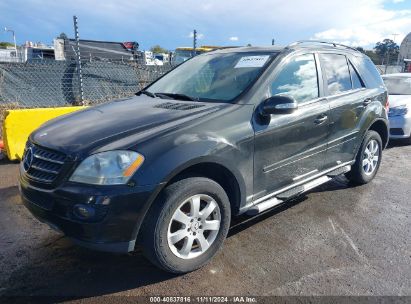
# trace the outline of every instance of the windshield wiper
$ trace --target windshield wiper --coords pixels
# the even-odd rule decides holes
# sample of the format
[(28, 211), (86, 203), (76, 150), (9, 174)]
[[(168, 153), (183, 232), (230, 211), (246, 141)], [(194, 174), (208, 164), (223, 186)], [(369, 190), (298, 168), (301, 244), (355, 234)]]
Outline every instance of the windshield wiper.
[(189, 96), (184, 94), (174, 93), (155, 93), (155, 96), (157, 96), (161, 98), (169, 98), (178, 100), (191, 101), (198, 101), (198, 99)]
[(142, 94), (146, 95), (153, 98), (157, 97), (156, 94), (150, 92), (145, 90), (142, 90), (138, 92), (137, 91), (136, 95), (139, 96)]

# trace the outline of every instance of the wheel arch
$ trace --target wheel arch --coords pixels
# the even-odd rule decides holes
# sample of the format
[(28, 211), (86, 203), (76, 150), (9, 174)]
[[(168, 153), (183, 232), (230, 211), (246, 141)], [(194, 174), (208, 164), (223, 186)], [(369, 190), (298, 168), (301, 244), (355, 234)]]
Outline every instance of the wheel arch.
[(166, 179), (166, 181), (159, 184), (156, 190), (155, 190), (143, 209), (140, 218), (137, 223), (133, 233), (134, 239), (138, 240), (139, 234), (147, 215), (164, 189), (169, 185), (179, 180), (189, 177), (205, 177), (215, 181), (224, 189), (229, 199), (231, 207), (231, 214), (234, 215), (238, 214), (241, 206), (245, 203), (245, 184), (239, 172), (234, 167), (229, 167), (221, 162), (214, 159), (203, 159), (201, 158), (184, 165), (173, 171)]
[(382, 140), (383, 148), (384, 150), (389, 141), (389, 132), (387, 123), (382, 119), (377, 119), (372, 123), (368, 129), (368, 130), (372, 130), (378, 133)]

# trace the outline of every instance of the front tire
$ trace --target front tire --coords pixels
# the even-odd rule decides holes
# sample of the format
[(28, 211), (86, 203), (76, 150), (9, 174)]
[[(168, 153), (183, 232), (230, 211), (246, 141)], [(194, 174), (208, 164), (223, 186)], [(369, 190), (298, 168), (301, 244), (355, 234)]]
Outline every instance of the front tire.
[(166, 187), (147, 214), (142, 233), (142, 245), (145, 256), (157, 266), (169, 272), (176, 273), (186, 273), (197, 269), (207, 264), (222, 246), (228, 232), (231, 216), (230, 202), (223, 188), (216, 182), (207, 178), (199, 177), (191, 177), (176, 182)]
[(369, 130), (366, 134), (362, 143), (359, 151), (356, 157), (355, 163), (353, 165), (351, 171), (346, 174), (346, 176), (349, 180), (355, 184), (365, 184), (369, 182), (374, 178), (378, 171), (381, 162), (382, 156), (382, 141), (380, 136), (376, 131)]

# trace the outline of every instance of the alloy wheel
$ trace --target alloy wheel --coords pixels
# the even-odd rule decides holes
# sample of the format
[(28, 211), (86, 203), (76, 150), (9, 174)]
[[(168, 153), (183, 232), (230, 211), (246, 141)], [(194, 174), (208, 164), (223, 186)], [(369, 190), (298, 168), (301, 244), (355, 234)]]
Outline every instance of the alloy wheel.
[(378, 142), (374, 139), (371, 139), (368, 143), (364, 152), (362, 164), (365, 175), (369, 175), (373, 174), (377, 167), (379, 160), (379, 146)]
[(180, 204), (173, 214), (168, 228), (167, 237), (169, 248), (177, 257), (184, 259), (190, 259), (198, 257), (210, 248), (217, 236), (220, 228), (221, 220), (221, 214), (220, 209), (216, 201), (208, 195), (202, 194), (198, 194), (189, 198)]

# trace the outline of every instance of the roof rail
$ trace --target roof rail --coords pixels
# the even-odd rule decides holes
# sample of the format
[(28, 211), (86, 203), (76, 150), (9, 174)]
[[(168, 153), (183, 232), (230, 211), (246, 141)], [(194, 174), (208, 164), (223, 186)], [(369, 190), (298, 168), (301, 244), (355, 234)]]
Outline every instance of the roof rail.
[(344, 48), (353, 50), (358, 52), (358, 50), (356, 48), (342, 44), (338, 43), (325, 41), (313, 40), (299, 40), (301, 41), (297, 41), (288, 45), (287, 48), (302, 44), (326, 44), (335, 47), (342, 47)]

